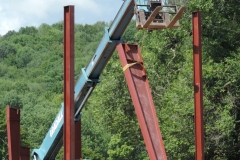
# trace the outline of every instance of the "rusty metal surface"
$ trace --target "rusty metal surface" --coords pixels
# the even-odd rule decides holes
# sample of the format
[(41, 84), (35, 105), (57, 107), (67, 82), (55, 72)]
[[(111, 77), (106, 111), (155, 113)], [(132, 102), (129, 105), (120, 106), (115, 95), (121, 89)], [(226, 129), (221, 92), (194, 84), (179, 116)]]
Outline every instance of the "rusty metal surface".
[(81, 142), (81, 118), (80, 120), (75, 122), (75, 159), (79, 159), (78, 160), (81, 158), (82, 158), (82, 154), (81, 145), (82, 147)]
[(6, 110), (7, 118), (7, 128), (8, 146), (8, 154), (9, 160), (18, 160), (20, 156), (20, 110), (12, 108), (9, 107), (11, 106), (7, 106)]
[(73, 160), (75, 156), (75, 132), (74, 111), (74, 6), (65, 6), (64, 9), (64, 159), (67, 160)]
[(199, 12), (193, 12), (192, 14), (193, 44), (193, 60), (194, 80), (194, 95), (195, 115), (195, 150), (196, 148), (195, 159), (198, 160), (204, 160), (204, 127), (203, 116), (203, 99), (202, 78), (202, 54), (201, 33), (201, 13)]
[[(151, 160), (165, 160), (167, 159), (161, 134), (153, 102), (147, 77), (145, 71), (143, 67), (143, 61), (140, 54), (141, 54), (138, 45), (118, 44), (117, 48), (121, 63), (123, 68), (127, 68), (124, 72), (128, 86), (133, 102), (134, 106), (140, 126), (142, 133), (147, 149), (148, 154)], [(133, 63), (137, 63), (128, 68), (124, 67), (128, 64), (132, 64)]]
[(30, 158), (30, 148), (26, 147), (20, 147), (20, 160), (29, 160)]

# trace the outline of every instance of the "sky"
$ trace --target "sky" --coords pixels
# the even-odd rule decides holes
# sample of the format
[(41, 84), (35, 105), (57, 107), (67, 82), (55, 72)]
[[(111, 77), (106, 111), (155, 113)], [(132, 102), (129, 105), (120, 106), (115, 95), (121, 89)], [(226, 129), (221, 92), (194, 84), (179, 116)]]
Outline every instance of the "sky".
[(20, 27), (33, 26), (38, 27), (43, 23), (52, 24), (63, 20), (63, 7), (69, 5), (75, 5), (75, 23), (82, 24), (93, 24), (99, 21), (109, 22), (114, 19), (123, 2), (122, 0), (0, 0), (0, 35), (5, 35), (8, 31), (13, 30), (18, 31)]

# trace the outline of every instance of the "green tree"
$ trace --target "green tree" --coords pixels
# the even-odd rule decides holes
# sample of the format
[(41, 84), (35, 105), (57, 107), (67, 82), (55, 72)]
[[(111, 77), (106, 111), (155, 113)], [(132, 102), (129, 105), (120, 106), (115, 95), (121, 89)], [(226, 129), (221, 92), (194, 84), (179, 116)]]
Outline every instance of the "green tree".
[(10, 54), (16, 54), (16, 50), (14, 46), (10, 44), (6, 43), (2, 43), (0, 46), (0, 59), (4, 59), (5, 58)]
[(34, 50), (30, 48), (26, 47), (22, 47), (24, 48), (19, 49), (17, 52), (15, 60), (16, 62), (15, 61), (17, 68), (21, 68), (26, 67), (26, 66), (32, 59), (31, 55), (33, 54)]
[(6, 111), (5, 109), (1, 109), (0, 112), (0, 117), (3, 117), (0, 120), (0, 156), (2, 160), (6, 160), (8, 159), (7, 154), (8, 156), (7, 145), (7, 133), (6, 128), (7, 130), (6, 123)]

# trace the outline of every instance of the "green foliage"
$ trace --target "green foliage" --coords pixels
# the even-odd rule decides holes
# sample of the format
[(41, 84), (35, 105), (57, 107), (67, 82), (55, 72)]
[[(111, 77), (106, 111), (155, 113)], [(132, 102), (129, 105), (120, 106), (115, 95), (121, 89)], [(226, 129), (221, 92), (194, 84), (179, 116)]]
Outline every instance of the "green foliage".
[(22, 47), (24, 48), (19, 49), (16, 55), (16, 58), (15, 59), (17, 68), (21, 68), (26, 67), (26, 66), (32, 59), (31, 54), (33, 54), (34, 50), (30, 48), (26, 47)]
[(12, 30), (10, 31), (9, 31), (3, 36), (5, 39), (9, 39), (7, 38), (10, 37), (16, 34), (16, 31)]
[(0, 46), (0, 59), (4, 59), (5, 58), (10, 54), (16, 54), (16, 50), (13, 45), (6, 43), (2, 43)]
[(20, 34), (33, 35), (38, 33), (38, 30), (34, 27), (30, 26), (32, 27), (27, 27), (29, 26), (25, 27), (26, 28), (22, 27), (20, 28), (18, 33)]
[(1, 116), (0, 123), (0, 156), (2, 160), (6, 160), (8, 159), (7, 142), (7, 135), (6, 120), (6, 111), (5, 109), (1, 109), (0, 112), (0, 118)]
[(89, 149), (82, 148), (82, 154), (84, 159), (99, 160), (104, 160), (104, 158), (99, 154), (94, 152), (93, 150)]
[(134, 36), (137, 32), (135, 25), (136, 25), (136, 22), (132, 20), (129, 24), (124, 33), (122, 37), (124, 43), (128, 43), (131, 44), (136, 43)]
[(22, 104), (21, 99), (19, 95), (15, 90), (13, 90), (11, 91), (6, 93), (4, 99), (4, 104), (11, 106), (13, 108), (19, 109), (22, 108), (23, 105)]

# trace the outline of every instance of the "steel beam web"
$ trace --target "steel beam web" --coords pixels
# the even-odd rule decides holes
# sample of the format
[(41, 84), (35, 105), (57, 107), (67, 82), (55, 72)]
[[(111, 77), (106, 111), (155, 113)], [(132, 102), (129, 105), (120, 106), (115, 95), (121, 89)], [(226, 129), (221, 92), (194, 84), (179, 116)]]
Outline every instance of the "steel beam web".
[(29, 160), (30, 158), (30, 148), (26, 147), (22, 147), (21, 145), (20, 150), (20, 160)]
[(75, 113), (74, 106), (74, 6), (65, 6), (64, 9), (64, 159), (67, 160), (71, 160), (75, 159), (75, 134), (74, 113)]
[(167, 159), (161, 134), (155, 109), (148, 81), (143, 64), (143, 60), (142, 60), (140, 51), (137, 45), (119, 44), (117, 47), (118, 52), (122, 66), (125, 69), (124, 73), (132, 99), (138, 120), (146, 146), (148, 154), (151, 160), (165, 160)]
[(202, 78), (202, 54), (201, 33), (201, 13), (199, 12), (193, 12), (192, 15), (193, 45), (193, 60), (194, 80), (194, 95), (195, 115), (195, 151), (196, 149), (195, 158), (197, 160), (204, 160), (204, 135), (203, 108), (203, 99)]
[(81, 138), (81, 119), (78, 120), (80, 121), (76, 121), (75, 124), (75, 159), (79, 159), (78, 160), (81, 158), (82, 158), (82, 150), (81, 145), (82, 147)]
[(11, 106), (7, 106), (6, 110), (7, 118), (7, 126), (8, 144), (8, 154), (9, 160), (15, 160), (20, 159), (20, 110), (12, 108), (9, 107)]

